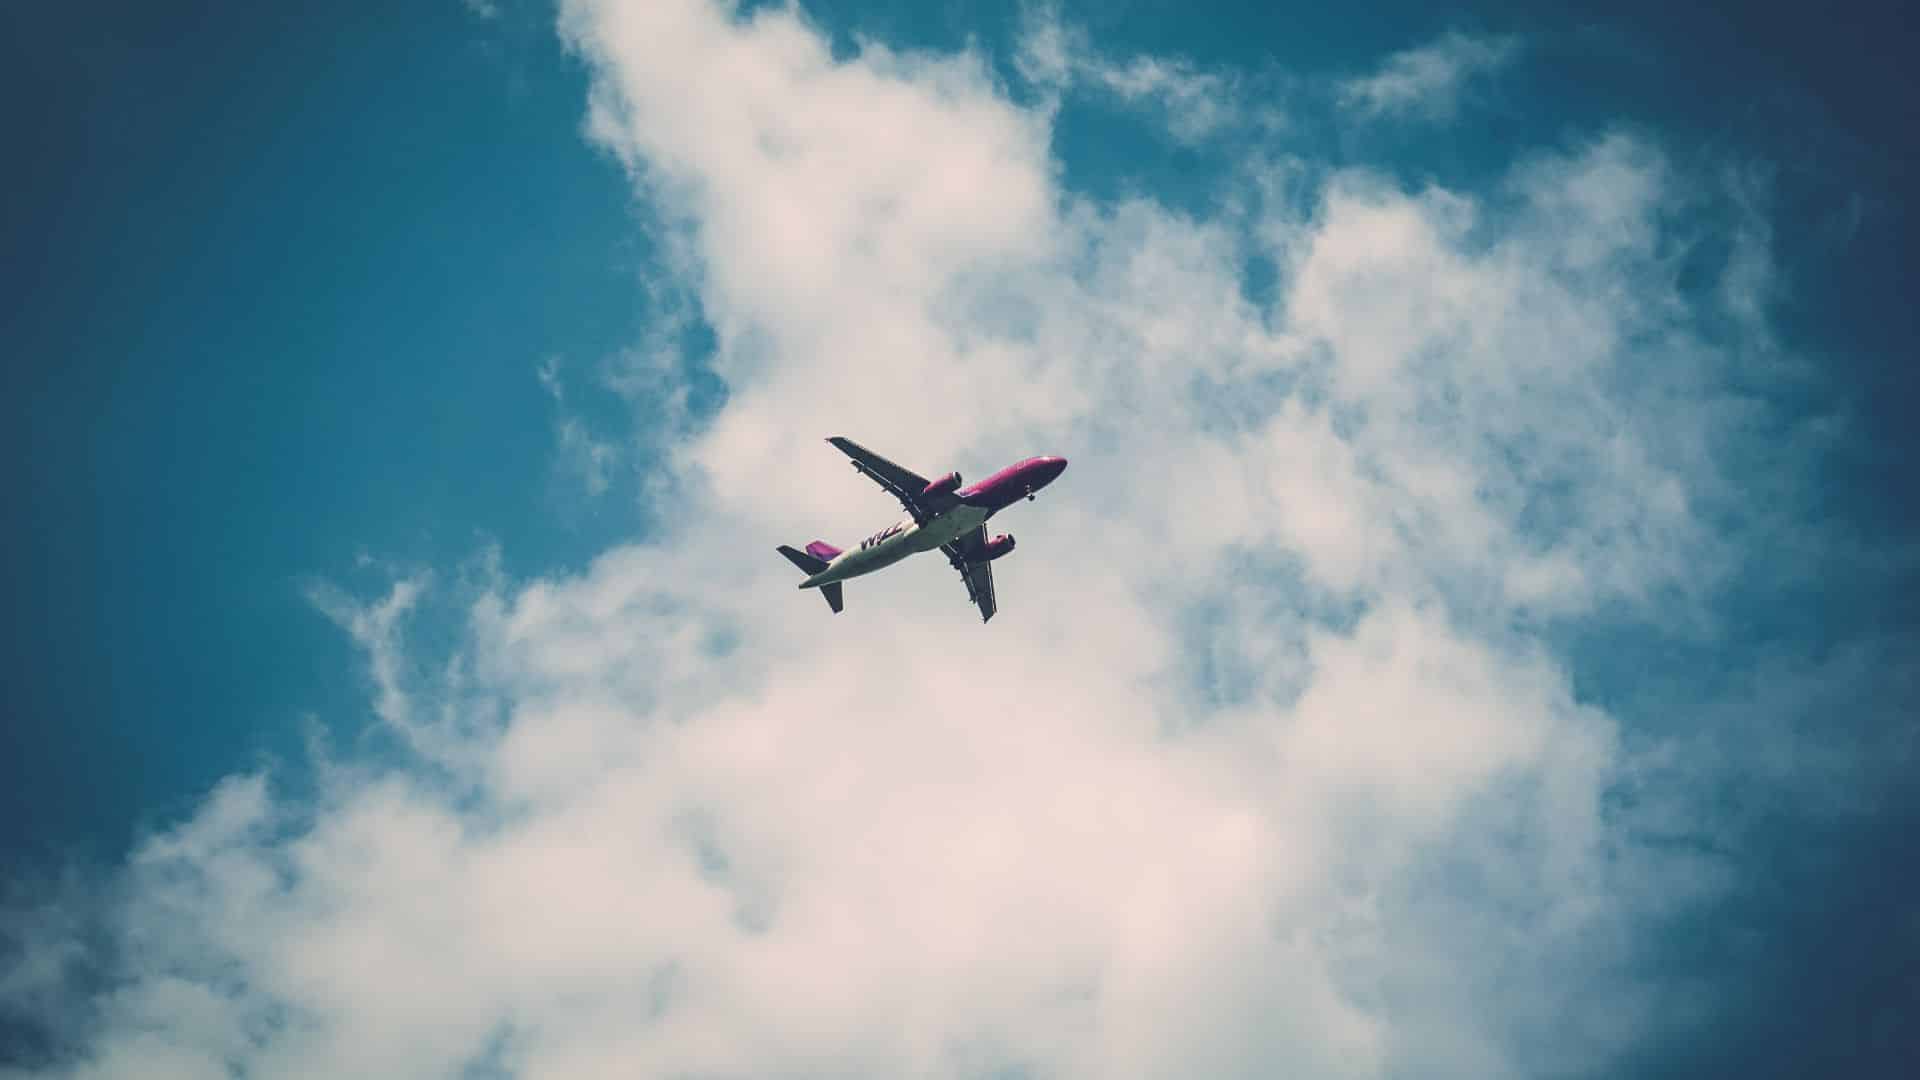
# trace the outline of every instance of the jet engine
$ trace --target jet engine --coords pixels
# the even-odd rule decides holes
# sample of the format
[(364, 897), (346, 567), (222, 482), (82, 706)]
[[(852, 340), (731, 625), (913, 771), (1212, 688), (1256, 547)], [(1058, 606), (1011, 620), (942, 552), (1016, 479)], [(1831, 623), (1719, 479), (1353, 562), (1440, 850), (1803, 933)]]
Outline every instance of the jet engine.
[(1013, 536), (1009, 534), (999, 534), (987, 541), (973, 557), (973, 561), (982, 563), (994, 560), (1012, 552), (1015, 546), (1015, 541)]
[(923, 491), (922, 495), (929, 498), (950, 493), (957, 489), (961, 483), (961, 474), (957, 470), (930, 482)]

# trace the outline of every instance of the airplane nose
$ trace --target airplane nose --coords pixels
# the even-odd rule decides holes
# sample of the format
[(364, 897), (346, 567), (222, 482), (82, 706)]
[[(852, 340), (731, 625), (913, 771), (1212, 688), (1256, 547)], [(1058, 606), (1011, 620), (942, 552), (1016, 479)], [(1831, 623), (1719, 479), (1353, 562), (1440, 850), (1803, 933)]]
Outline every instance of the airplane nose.
[(1068, 462), (1066, 458), (1057, 456), (1049, 459), (1048, 464), (1048, 477), (1049, 481), (1058, 477), (1067, 468)]

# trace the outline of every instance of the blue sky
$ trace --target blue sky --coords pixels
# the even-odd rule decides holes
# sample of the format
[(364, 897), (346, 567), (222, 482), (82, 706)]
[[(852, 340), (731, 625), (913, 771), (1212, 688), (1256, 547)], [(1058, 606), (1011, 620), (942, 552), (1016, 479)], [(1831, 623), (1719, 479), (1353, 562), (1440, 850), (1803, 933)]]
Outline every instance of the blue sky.
[[(4, 565), (8, 751), (0, 827), (8, 884), (0, 933), (0, 1066), (59, 1076), (165, 1060), (182, 1075), (566, 1070), (1066, 1075), (1310, 1073), (1887, 1074), (1913, 1050), (1913, 883), (1916, 515), (1912, 498), (1916, 89), (1897, 7), (1860, 5), (1813, 24), (1789, 8), (1190, 6), (760, 6), (754, 22), (672, 4), (651, 24), (616, 6), (444, 3), (383, 10), (7, 13), (16, 196), (5, 202), (4, 447), (20, 485)], [(795, 603), (771, 545), (859, 535), (888, 513), (817, 441), (842, 429), (928, 472), (1061, 451), (1076, 461), (1054, 501), (1015, 510), (1023, 545), (1002, 576), (1004, 614), (983, 637), (940, 567), (850, 590), (846, 616)], [(479, 896), (427, 925), (405, 896)]]
[(572, 505), (552, 487), (553, 435), (535, 367), (546, 357), (599, 358), (633, 339), (642, 316), (631, 285), (645, 244), (629, 226), (621, 183), (576, 137), (583, 82), (529, 24), (519, 39), (475, 22), (455, 3), (400, 22), (209, 9), (205, 38), (185, 39), (175, 17), (131, 12), (109, 32), (54, 12), (10, 41), (70, 43), (21, 56), (30, 85), (65, 112), (15, 99), (37, 152), (26, 156), (28, 198), (9, 210), (9, 276), (18, 305), (10, 322), (9, 423), (37, 527), (14, 534), (8, 566), (15, 697), (33, 762), (10, 788), (6, 846), (51, 854), (78, 840), (100, 855), (120, 849), (140, 814), (190, 798), (251, 752), (295, 748), (302, 714), (351, 715), (360, 692), (337, 678), (350, 653), (302, 596), (305, 578), (350, 576), (360, 553), (408, 564), (468, 554), (478, 532), (498, 538), (516, 567), (577, 560), (637, 522), (613, 506)]

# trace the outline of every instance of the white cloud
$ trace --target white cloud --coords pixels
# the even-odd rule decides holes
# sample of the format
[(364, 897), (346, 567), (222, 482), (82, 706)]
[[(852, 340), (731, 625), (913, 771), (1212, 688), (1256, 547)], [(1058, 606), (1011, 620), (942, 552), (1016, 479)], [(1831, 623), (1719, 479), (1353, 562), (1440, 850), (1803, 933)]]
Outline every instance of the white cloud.
[[(1146, 200), (1095, 206), (1058, 187), (1046, 117), (1008, 102), (979, 58), (867, 50), (845, 62), (791, 9), (743, 17), (691, 0), (619, 4), (565, 5), (561, 31), (594, 72), (590, 128), (677, 230), (675, 269), (714, 329), (725, 408), (667, 448), (680, 511), (654, 542), (610, 550), (581, 575), (517, 584), (482, 578), (451, 658), (407, 645), (415, 582), (370, 605), (317, 595), (369, 654), (380, 712), (437, 766), (367, 764), (331, 775), (313, 806), (241, 777), (137, 854), (109, 926), (121, 946), (74, 1075), (112, 1075), (134, 1061), (199, 1076), (234, 1063), (252, 1076), (452, 1076), (482, 1057), (517, 1075), (981, 1075), (1016, 1066), (1056, 1076), (1529, 1074), (1604, 1061), (1635, 1039), (1638, 991), (1593, 956), (1635, 916), (1598, 795), (1620, 767), (1613, 718), (1577, 700), (1563, 663), (1529, 627), (1679, 586), (1713, 550), (1694, 511), (1720, 481), (1662, 440), (1702, 400), (1620, 375), (1641, 357), (1694, 371), (1717, 361), (1659, 258), (1660, 216), (1679, 182), (1652, 146), (1619, 136), (1529, 162), (1494, 201), (1346, 172), (1328, 180), (1311, 219), (1264, 222), (1262, 234), (1291, 236), (1271, 311), (1242, 296), (1235, 224), (1187, 218)], [(849, 612), (831, 618), (769, 548), (886, 519), (889, 504), (818, 440), (845, 432), (921, 468), (978, 472), (1031, 452), (1064, 452), (1075, 464), (1045, 499), (1010, 514), (1020, 553), (996, 565), (1003, 614), (982, 629), (945, 565), (912, 563), (849, 588)], [(1206, 637), (1211, 667), (1253, 673), (1233, 695), (1187, 664), (1194, 613), (1223, 597), (1231, 632)]]
[(1091, 73), (1108, 89), (1128, 101), (1159, 101), (1166, 112), (1171, 133), (1185, 141), (1198, 141), (1226, 126), (1233, 118), (1234, 105), (1228, 83), (1219, 75), (1195, 71), (1189, 64), (1150, 57), (1138, 57), (1124, 66), (1100, 66)]
[(1411, 115), (1440, 121), (1454, 116), (1469, 81), (1501, 69), (1517, 54), (1518, 42), (1510, 37), (1478, 37), (1452, 31), (1429, 43), (1394, 54), (1374, 73), (1342, 83), (1338, 96), (1343, 105), (1366, 116)]

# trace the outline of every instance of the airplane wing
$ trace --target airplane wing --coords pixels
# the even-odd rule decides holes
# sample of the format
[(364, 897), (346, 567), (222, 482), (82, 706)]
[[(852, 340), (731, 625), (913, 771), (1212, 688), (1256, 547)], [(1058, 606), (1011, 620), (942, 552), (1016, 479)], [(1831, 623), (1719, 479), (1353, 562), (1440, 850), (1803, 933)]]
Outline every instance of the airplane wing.
[(871, 478), (896, 497), (916, 522), (923, 522), (933, 515), (932, 508), (925, 505), (922, 494), (929, 483), (927, 479), (843, 437), (836, 436), (826, 440), (851, 458), (856, 469)]
[(942, 550), (949, 558), (950, 562), (960, 573), (968, 591), (970, 601), (978, 606), (984, 622), (992, 619), (997, 607), (990, 562), (972, 562), (967, 559), (966, 551), (976, 550), (987, 542), (984, 524), (963, 538), (942, 546)]

